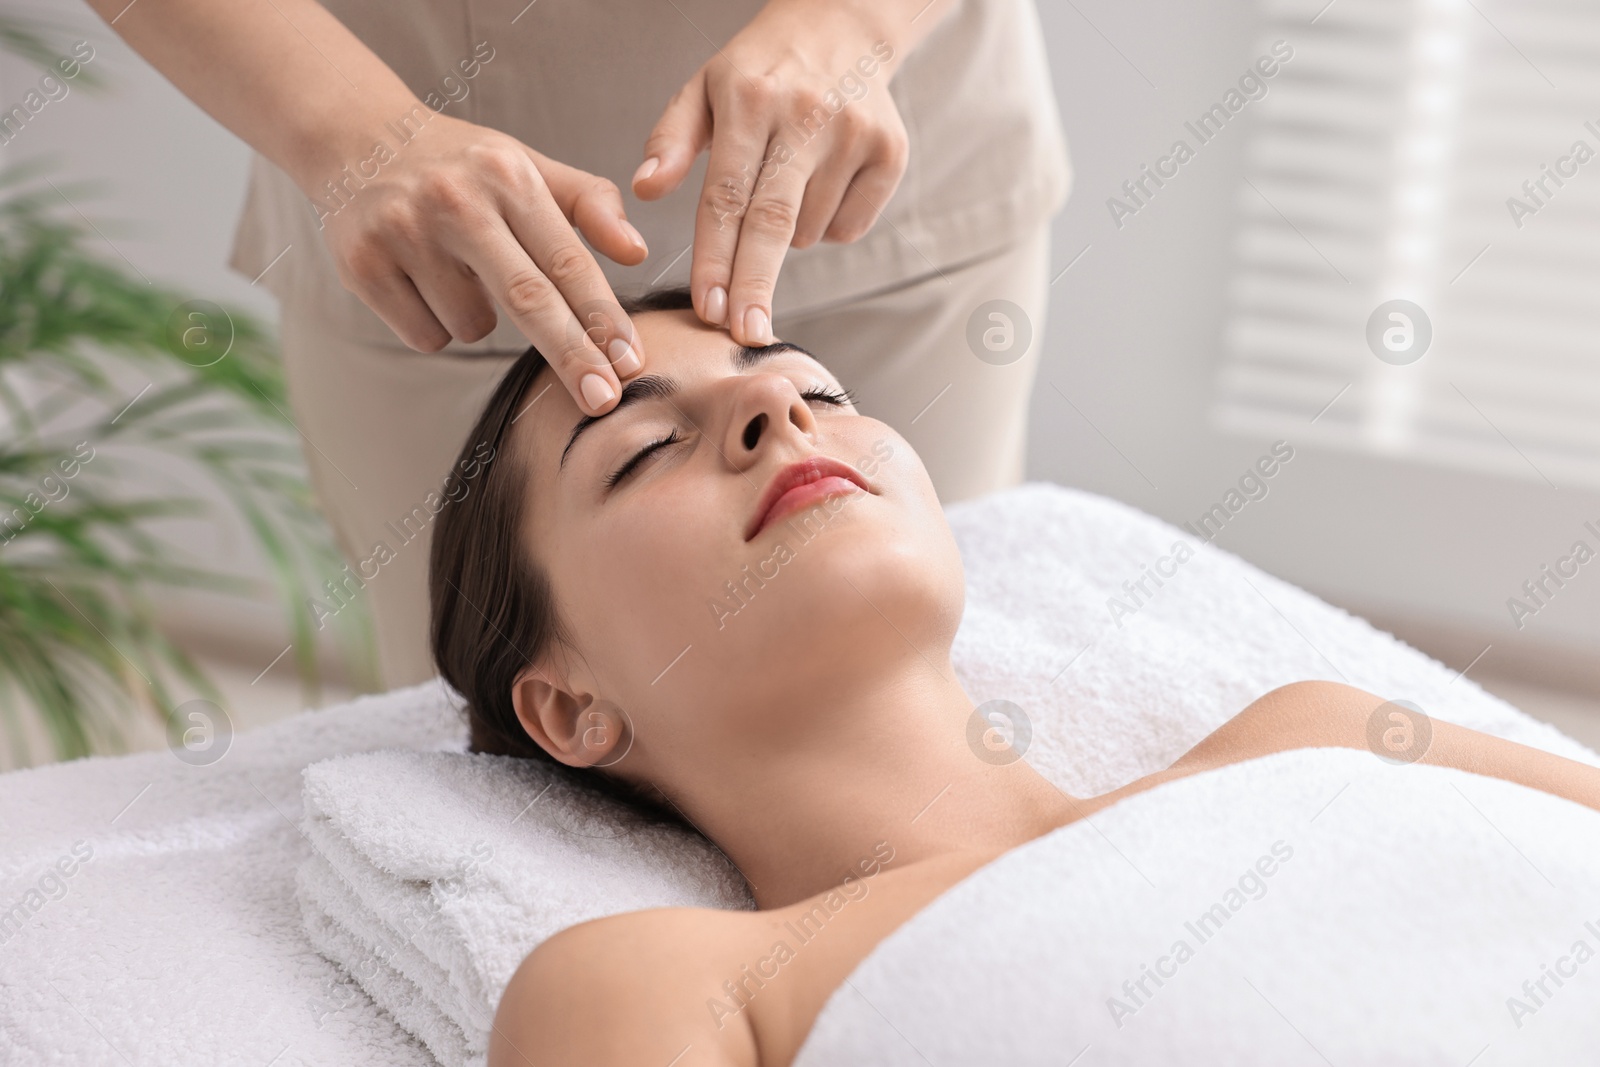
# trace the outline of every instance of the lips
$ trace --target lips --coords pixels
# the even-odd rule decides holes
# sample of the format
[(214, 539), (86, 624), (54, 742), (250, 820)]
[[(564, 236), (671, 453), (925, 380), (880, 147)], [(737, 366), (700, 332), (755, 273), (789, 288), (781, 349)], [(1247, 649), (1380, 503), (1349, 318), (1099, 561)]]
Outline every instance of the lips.
[(872, 491), (863, 475), (847, 463), (823, 455), (815, 455), (780, 469), (763, 492), (743, 538), (749, 542), (768, 525), (794, 512), (810, 506), (832, 495), (859, 491), (868, 492)]

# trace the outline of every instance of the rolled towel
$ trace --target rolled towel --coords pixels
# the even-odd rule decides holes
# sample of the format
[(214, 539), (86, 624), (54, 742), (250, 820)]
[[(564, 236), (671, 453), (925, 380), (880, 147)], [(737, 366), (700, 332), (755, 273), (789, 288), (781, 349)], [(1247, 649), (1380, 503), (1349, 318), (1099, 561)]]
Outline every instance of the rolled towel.
[[(1418, 704), (1430, 715), (1593, 763), (1594, 753), (1481, 690), (1473, 682), (1370, 625), (1176, 527), (1107, 498), (1054, 486), (1029, 485), (947, 509), (967, 573), (967, 605), (951, 656), (964, 686), (976, 703), (1006, 700), (1026, 728), (1025, 756), (1040, 773), (1070, 793), (1092, 796), (1165, 767), (1254, 699), (1275, 687), (1311, 677), (1339, 681)], [(561, 784), (541, 765), (508, 758), (442, 753), (378, 752), (319, 763), (305, 771), (306, 834), (319, 854), (299, 873), (308, 936), (449, 1067), (481, 1062), (498, 996), (521, 960), (544, 938), (566, 926), (608, 914), (662, 905), (752, 907), (742, 879), (715, 847), (685, 830), (649, 826), (617, 802)]]
[(689, 829), (649, 821), (626, 805), (570, 784), (544, 764), (507, 757), (445, 752), (383, 751), (323, 761), (304, 771), (305, 835), (314, 852), (297, 871), (297, 889), (307, 934), (321, 952), (345, 969), (367, 993), (448, 1067), (481, 1065), (500, 993), (523, 958), (544, 939), (566, 926), (619, 912), (666, 906), (753, 908), (743, 877), (713, 844)]

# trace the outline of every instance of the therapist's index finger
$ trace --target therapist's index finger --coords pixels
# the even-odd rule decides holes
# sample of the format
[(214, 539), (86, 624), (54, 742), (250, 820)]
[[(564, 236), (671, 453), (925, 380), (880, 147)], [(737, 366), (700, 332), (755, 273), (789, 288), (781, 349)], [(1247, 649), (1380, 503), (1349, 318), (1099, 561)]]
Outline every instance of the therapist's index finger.
[(557, 212), (557, 224), (544, 230), (565, 230), (565, 241), (558, 237), (554, 248), (529, 258), (517, 230), (538, 232), (529, 219), (509, 220), (514, 231), (493, 244), (486, 281), (513, 322), (542, 354), (573, 397), (580, 410), (595, 416), (613, 408), (620, 391), (620, 381), (642, 370), (642, 348), (630, 321), (621, 311), (601, 270)]
[(763, 154), (768, 144), (768, 131), (761, 115), (731, 107), (721, 116), (713, 139), (695, 223), (690, 289), (696, 296), (696, 307), (701, 319), (711, 325), (728, 326), (734, 339), (742, 343), (766, 343), (747, 339), (742, 323), (732, 321), (729, 301), (735, 255), (743, 225), (764, 171)]

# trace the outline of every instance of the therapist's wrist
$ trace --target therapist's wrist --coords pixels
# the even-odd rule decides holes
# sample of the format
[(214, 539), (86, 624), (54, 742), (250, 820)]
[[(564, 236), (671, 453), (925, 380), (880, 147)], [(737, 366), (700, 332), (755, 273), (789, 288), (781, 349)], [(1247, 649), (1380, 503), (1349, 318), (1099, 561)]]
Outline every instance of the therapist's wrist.
[(884, 42), (891, 46), (893, 57), (883, 64), (890, 72), (898, 68), (905, 56), (915, 49), (955, 6), (955, 0), (770, 0), (767, 9), (785, 9), (797, 16), (800, 23), (815, 32), (837, 38), (841, 24), (852, 28), (856, 39), (869, 45)]
[(359, 110), (330, 109), (314, 114), (293, 132), (285, 159), (277, 161), (304, 194), (314, 199), (327, 196), (329, 183), (349, 182), (351, 174), (364, 181), (376, 177), (386, 165), (399, 157), (417, 136), (424, 134), (437, 113), (408, 91), (400, 91), (375, 100), (367, 99)]

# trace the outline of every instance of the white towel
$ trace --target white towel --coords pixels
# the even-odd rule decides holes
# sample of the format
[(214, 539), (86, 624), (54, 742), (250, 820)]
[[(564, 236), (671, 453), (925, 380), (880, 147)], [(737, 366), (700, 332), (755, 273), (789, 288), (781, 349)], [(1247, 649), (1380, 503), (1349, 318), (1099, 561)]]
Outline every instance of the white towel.
[(829, 998), (795, 1060), (795, 1067), (984, 1067), (988, 1065), (1299, 1064), (1577, 1067), (1594, 1063), (1600, 1040), (1600, 812), (1512, 783), (1446, 768), (1387, 764), (1362, 749), (1315, 749), (1281, 753), (1162, 785), (1014, 849), (949, 890), (879, 943)]
[[(1419, 705), (1432, 715), (1595, 763), (1600, 759), (1558, 732), (1521, 715), (1442, 665), (1336, 608), (1156, 519), (1102, 497), (1036, 484), (949, 509), (969, 579), (967, 607), (953, 653), (956, 669), (974, 702), (1003, 698), (1021, 707), (1032, 729), (1026, 757), (1044, 775), (1076, 795), (1094, 795), (1166, 766), (1252, 700), (1278, 685), (1309, 678), (1340, 680)], [(693, 835), (666, 828), (644, 829), (622, 806), (585, 792), (550, 790), (540, 766), (510, 759), (452, 754), (374, 753), (317, 765), (306, 772), (307, 835), (324, 858), (307, 860), (299, 876), (308, 936), (450, 1067), (480, 1063), (497, 997), (523, 957), (556, 929), (602, 915), (661, 905), (750, 907), (743, 885), (721, 855)], [(1139, 580), (1182, 540), (1194, 553), (1145, 597), (1131, 598), (1121, 583)], [(1113, 596), (1134, 612), (1107, 607)]]
[[(465, 732), (441, 685), (429, 683), (301, 715), (235, 737), (222, 760), (204, 768), (183, 763), (167, 750), (74, 761), (0, 775), (0, 915), (22, 902), (25, 913), (0, 931), (0, 1064), (51, 1067), (125, 1067), (129, 1064), (428, 1067), (436, 1058), (308, 941), (295, 895), (295, 869), (310, 850), (299, 828), (303, 768), (338, 754), (407, 745), (421, 749), (462, 748)], [(91, 858), (76, 864), (63, 889), (51, 882), (37, 901), (27, 895), (78, 844)]]
[(482, 1062), (499, 993), (532, 947), (567, 925), (619, 912), (659, 906), (754, 907), (743, 879), (717, 848), (691, 830), (646, 821), (627, 806), (566, 783), (543, 764), (501, 756), (393, 751), (343, 757), (305, 770), (304, 830), (315, 852), (301, 865), (297, 882), (308, 934), (317, 948), (344, 968), (448, 1067)]

